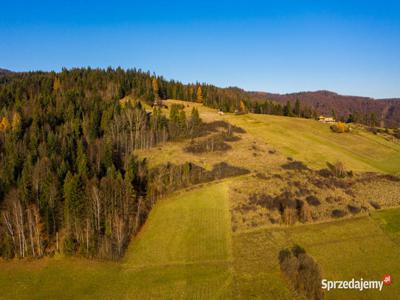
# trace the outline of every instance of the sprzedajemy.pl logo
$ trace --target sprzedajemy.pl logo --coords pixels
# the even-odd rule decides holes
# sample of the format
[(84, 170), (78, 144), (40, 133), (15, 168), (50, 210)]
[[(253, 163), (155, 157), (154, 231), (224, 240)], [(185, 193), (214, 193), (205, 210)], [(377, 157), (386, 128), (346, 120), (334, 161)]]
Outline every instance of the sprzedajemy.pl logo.
[(392, 278), (390, 274), (385, 274), (382, 280), (365, 280), (362, 278), (358, 280), (354, 279), (350, 280), (334, 280), (336, 281), (324, 279), (321, 281), (321, 285), (322, 289), (326, 289), (328, 291), (332, 289), (356, 289), (360, 291), (371, 289), (377, 289), (382, 290), (384, 285), (390, 285), (392, 282)]

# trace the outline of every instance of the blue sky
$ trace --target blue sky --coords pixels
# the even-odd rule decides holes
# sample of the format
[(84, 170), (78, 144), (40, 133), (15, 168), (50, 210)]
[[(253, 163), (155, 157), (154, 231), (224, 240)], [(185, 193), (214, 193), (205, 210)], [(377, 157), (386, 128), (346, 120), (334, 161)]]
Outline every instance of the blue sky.
[(269, 1), (148, 1), (16, 1), (2, 1), (0, 16), (0, 67), (18, 71), (29, 70), (58, 70), (77, 66), (139, 68), (185, 82), (207, 82), (221, 86), (238, 86), (246, 89), (283, 93), (325, 89), (347, 94), (377, 97), (400, 97), (400, 1), (303, 1), (297, 0)]

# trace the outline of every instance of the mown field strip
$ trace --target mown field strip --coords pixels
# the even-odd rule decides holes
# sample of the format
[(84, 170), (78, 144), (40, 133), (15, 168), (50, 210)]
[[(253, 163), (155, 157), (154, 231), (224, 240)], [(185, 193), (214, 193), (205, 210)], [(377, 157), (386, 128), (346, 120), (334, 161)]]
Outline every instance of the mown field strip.
[(229, 259), (230, 254), (229, 235), (230, 229), (227, 193), (227, 187), (225, 182), (209, 185), (203, 188), (190, 191), (159, 201), (152, 211), (147, 222), (128, 250), (124, 262), (124, 266), (131, 266), (151, 264), (167, 264), (173, 262), (181, 263)]

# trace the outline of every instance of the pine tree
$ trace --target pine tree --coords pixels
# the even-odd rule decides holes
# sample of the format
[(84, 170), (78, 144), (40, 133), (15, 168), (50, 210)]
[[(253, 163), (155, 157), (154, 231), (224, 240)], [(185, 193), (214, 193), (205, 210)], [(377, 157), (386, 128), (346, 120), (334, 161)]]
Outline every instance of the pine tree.
[(292, 113), (291, 104), (289, 100), (285, 106), (284, 105), (283, 111), (283, 115), (286, 116), (292, 116)]
[(63, 190), (65, 205), (65, 218), (67, 229), (73, 230), (72, 225), (78, 223), (83, 220), (79, 217), (84, 214), (84, 191), (82, 179), (77, 175), (73, 175), (72, 173), (68, 172), (66, 177), (64, 181), (64, 185)]
[(78, 172), (79, 176), (86, 179), (88, 176), (88, 160), (87, 156), (85, 152), (85, 148), (81, 140), (78, 142), (77, 157), (76, 161), (77, 165), (76, 168)]
[(293, 112), (296, 117), (300, 117), (301, 111), (301, 107), (299, 99), (296, 99), (295, 104), (294, 110)]
[(373, 113), (375, 112), (371, 113), (370, 118), (370, 126), (372, 127), (376, 127), (378, 124), (377, 118), (375, 113)]
[(186, 116), (184, 109), (180, 110), (179, 115), (178, 125), (179, 129), (179, 135), (181, 136), (185, 136), (187, 131), (187, 127)]
[(190, 124), (190, 133), (192, 137), (193, 137), (198, 135), (200, 131), (201, 121), (198, 110), (194, 107), (193, 108), (191, 113)]
[(153, 77), (152, 82), (152, 86), (154, 98), (154, 102), (158, 104), (159, 100), (160, 100), (159, 93), (159, 89), (158, 82), (156, 77)]

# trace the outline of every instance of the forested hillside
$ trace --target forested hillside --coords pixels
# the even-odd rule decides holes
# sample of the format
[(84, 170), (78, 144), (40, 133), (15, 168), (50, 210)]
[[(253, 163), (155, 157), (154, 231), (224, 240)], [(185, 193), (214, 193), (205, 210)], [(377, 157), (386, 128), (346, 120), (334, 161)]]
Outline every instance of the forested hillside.
[[(201, 121), (195, 108), (188, 117), (178, 105), (171, 107), (168, 119), (157, 106), (150, 113), (142, 107), (145, 102), (151, 103), (170, 94), (176, 97), (198, 97), (202, 87), (185, 87), (180, 83), (169, 82), (139, 71), (77, 69), (58, 73), (29, 73), (7, 76), (0, 86), (0, 202), (1, 208), (0, 231), (0, 254), (5, 257), (43, 256), (61, 250), (68, 254), (79, 253), (83, 255), (110, 258), (119, 258), (130, 238), (143, 224), (152, 205), (160, 191), (168, 188), (168, 184), (160, 183), (163, 187), (155, 187), (148, 180), (152, 176), (147, 167), (147, 162), (138, 160), (133, 154), (133, 150), (150, 148), (161, 142), (192, 137), (198, 135)], [(174, 176), (189, 177), (182, 166), (166, 168), (165, 172), (174, 172)], [(119, 101), (127, 95), (131, 95), (130, 101)], [(174, 183), (183, 181), (176, 178)]]
[(272, 101), (254, 101), (251, 94), (237, 88), (222, 89), (208, 84), (184, 84), (138, 70), (106, 69), (64, 69), (61, 73), (52, 72), (8, 73), (0, 79), (0, 254), (4, 257), (19, 257), (51, 255), (59, 250), (69, 254), (116, 259), (121, 257), (129, 241), (145, 221), (150, 210), (157, 199), (178, 188), (193, 184), (245, 173), (245, 169), (238, 168), (222, 163), (216, 164), (209, 170), (189, 162), (181, 161), (177, 164), (168, 163), (154, 168), (149, 168), (149, 161), (135, 156), (135, 151), (150, 149), (162, 143), (191, 139), (223, 130), (223, 134), (214, 134), (206, 144), (191, 144), (187, 151), (202, 151), (202, 147), (210, 148), (226, 146), (224, 141), (237, 139), (231, 134), (240, 129), (223, 122), (203, 123), (195, 106), (189, 113), (183, 104), (172, 104), (165, 111), (162, 99), (179, 99), (201, 103), (207, 106), (225, 111), (241, 113), (250, 112), (310, 118), (317, 116), (317, 111), (298, 100), (284, 104)]
[(258, 92), (250, 92), (251, 97), (254, 101), (263, 102), (267, 99), (281, 104), (285, 104), (289, 102), (293, 104), (298, 101), (314, 110), (319, 114), (328, 115), (344, 121), (351, 121), (370, 125), (375, 124), (384, 127), (396, 128), (400, 127), (400, 99), (375, 99), (366, 97), (350, 96), (340, 95), (336, 93), (327, 91), (317, 91), (313, 92), (303, 92), (288, 94), (277, 94)]

